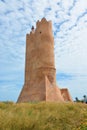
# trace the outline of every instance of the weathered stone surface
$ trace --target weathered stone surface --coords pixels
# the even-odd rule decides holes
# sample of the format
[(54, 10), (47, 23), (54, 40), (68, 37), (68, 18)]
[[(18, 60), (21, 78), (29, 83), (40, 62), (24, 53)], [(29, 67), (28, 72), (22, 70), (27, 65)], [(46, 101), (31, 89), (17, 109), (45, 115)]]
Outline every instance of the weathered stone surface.
[(56, 86), (56, 72), (54, 58), (54, 40), (52, 32), (52, 25), (51, 21), (47, 21), (44, 17), (42, 20), (37, 22), (36, 24), (36, 28), (35, 31), (33, 26), (31, 33), (26, 35), (26, 56), (25, 73), (25, 83), (22, 90), (20, 94), (17, 102), (21, 102), (38, 101), (64, 101), (63, 97), (62, 97), (60, 89), (57, 87)]
[(55, 86), (52, 85), (49, 80), (47, 76), (45, 76), (45, 80), (46, 94), (46, 101), (55, 101), (64, 102), (64, 100), (62, 96), (59, 88)]
[(64, 88), (60, 89), (62, 95), (64, 99), (64, 101), (73, 101), (71, 97), (67, 88)]

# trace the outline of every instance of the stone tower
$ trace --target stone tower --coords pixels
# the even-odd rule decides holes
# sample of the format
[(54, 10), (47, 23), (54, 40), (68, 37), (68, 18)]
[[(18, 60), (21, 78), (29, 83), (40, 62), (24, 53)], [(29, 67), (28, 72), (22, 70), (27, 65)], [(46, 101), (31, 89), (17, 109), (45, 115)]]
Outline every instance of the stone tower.
[(61, 90), (57, 87), (56, 82), (56, 72), (54, 58), (54, 40), (52, 32), (52, 25), (51, 21), (47, 21), (44, 17), (41, 21), (37, 21), (36, 26), (36, 27), (35, 31), (33, 26), (30, 34), (27, 34), (26, 39), (26, 56), (25, 73), (25, 81), (24, 85), (20, 94), (17, 102), (21, 102), (38, 101), (59, 101), (63, 102), (64, 100), (64, 99), (62, 95)]

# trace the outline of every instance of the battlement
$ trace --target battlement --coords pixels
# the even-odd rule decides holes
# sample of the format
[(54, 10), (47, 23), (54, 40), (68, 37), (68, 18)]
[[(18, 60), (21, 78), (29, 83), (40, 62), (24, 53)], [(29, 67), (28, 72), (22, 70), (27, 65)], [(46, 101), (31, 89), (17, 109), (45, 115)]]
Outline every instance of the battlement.
[(39, 19), (36, 23), (36, 28), (37, 28), (42, 25), (44, 24), (48, 24), (48, 25), (52, 26), (52, 22), (50, 21), (48, 21), (44, 18), (42, 18), (40, 22)]
[[(53, 32), (52, 31), (52, 22), (50, 21), (48, 21), (44, 18), (42, 18), (40, 22), (39, 19), (36, 23), (36, 27), (35, 29), (33, 25), (29, 34), (27, 34), (28, 39), (29, 38), (33, 38), (38, 32), (41, 33), (42, 30), (46, 29), (44, 30), (48, 32), (49, 29), (49, 32)], [(41, 31), (40, 31), (40, 30), (41, 30)]]

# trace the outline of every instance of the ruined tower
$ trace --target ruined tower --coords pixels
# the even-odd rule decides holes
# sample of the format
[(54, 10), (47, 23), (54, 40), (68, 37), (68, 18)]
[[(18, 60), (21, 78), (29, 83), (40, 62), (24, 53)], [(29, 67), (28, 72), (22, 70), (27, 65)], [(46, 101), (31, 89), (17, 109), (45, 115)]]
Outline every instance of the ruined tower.
[(36, 29), (35, 30), (33, 26), (32, 29), (30, 33), (26, 35), (26, 55), (25, 72), (25, 81), (24, 85), (20, 94), (17, 102), (21, 102), (38, 101), (64, 101), (64, 99), (62, 95), (61, 90), (57, 87), (56, 82), (56, 72), (54, 58), (54, 40), (52, 32), (52, 25), (51, 21), (47, 21), (44, 17), (41, 21), (37, 21), (36, 25)]

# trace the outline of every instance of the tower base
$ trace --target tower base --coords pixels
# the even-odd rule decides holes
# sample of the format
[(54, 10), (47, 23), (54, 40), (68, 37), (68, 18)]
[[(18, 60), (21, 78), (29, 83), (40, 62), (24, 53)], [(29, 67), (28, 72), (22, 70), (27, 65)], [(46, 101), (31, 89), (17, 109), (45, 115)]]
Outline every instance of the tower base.
[(52, 85), (49, 80), (47, 76), (45, 76), (44, 75), (43, 80), (39, 81), (39, 83), (37, 87), (35, 82), (35, 86), (34, 84), (32, 88), (32, 85), (30, 88), (29, 84), (25, 84), (20, 94), (17, 102), (25, 102), (40, 101), (54, 101), (58, 102), (56, 101), (60, 102), (64, 102), (64, 98), (62, 97), (60, 89), (56, 86), (52, 86)]

